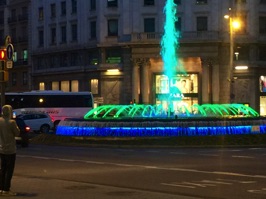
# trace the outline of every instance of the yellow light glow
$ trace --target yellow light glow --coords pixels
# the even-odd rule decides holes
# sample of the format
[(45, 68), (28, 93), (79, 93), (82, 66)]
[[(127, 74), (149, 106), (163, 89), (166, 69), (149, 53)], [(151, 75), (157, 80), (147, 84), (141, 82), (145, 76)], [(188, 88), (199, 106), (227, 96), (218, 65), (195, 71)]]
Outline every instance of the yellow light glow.
[(233, 21), (232, 22), (232, 26), (234, 29), (238, 29), (242, 26), (241, 25), (240, 21), (236, 20), (235, 20)]
[(238, 70), (247, 70), (248, 68), (248, 66), (235, 66), (235, 69)]
[(107, 72), (119, 72), (119, 69), (108, 69)]
[(5, 55), (5, 54), (4, 50), (1, 50), (1, 59), (4, 59)]
[(230, 16), (228, 15), (224, 15), (225, 20), (226, 19), (229, 19)]

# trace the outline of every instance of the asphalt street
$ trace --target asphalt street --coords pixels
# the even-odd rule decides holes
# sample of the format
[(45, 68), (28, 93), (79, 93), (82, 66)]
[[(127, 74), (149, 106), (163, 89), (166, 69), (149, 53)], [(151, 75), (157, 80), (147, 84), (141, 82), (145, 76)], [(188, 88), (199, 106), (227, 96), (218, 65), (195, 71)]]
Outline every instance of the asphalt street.
[(198, 198), (211, 199), (261, 199), (266, 198), (266, 172), (265, 168), (266, 164), (265, 160), (266, 152), (266, 148), (180, 148), (176, 149), (158, 148), (114, 148), (80, 147), (46, 146), (44, 145), (32, 145), (28, 148), (24, 148), (18, 149), (16, 167), (12, 187), (13, 191), (18, 192), (18, 196), (22, 198), (105, 198), (109, 199), (118, 198), (130, 198), (128, 199), (141, 198), (167, 198), (194, 199)]

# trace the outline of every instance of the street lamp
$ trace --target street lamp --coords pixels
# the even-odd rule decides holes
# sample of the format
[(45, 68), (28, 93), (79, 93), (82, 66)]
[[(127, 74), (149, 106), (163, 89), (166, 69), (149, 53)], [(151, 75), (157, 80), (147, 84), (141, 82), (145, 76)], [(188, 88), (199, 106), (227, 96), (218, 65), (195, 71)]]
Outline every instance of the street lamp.
[(233, 66), (234, 52), (234, 30), (236, 30), (240, 28), (241, 26), (240, 21), (235, 18), (232, 15), (232, 11), (230, 7), (229, 9), (229, 15), (225, 15), (224, 17), (225, 19), (229, 19), (229, 28), (230, 42), (229, 59), (229, 67), (227, 73), (228, 71), (228, 78), (227, 76), (230, 85), (229, 86), (229, 102), (231, 98), (231, 82), (233, 78), (233, 72), (234, 64)]

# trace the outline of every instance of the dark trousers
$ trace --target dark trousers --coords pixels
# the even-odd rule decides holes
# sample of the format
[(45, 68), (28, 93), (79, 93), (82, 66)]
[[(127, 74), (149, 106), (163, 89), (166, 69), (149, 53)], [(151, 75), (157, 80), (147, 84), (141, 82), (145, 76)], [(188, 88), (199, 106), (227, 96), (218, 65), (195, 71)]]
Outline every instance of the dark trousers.
[(12, 176), (13, 176), (14, 168), (15, 166), (16, 154), (1, 154), (1, 164), (0, 181), (0, 190), (7, 191), (11, 190), (10, 189)]

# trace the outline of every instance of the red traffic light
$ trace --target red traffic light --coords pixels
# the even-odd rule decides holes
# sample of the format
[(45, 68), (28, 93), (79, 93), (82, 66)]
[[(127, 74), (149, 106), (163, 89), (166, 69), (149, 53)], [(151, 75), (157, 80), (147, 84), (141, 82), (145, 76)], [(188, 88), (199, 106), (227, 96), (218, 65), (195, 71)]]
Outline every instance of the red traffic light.
[(0, 60), (2, 61), (6, 61), (7, 56), (6, 55), (6, 49), (0, 49)]

